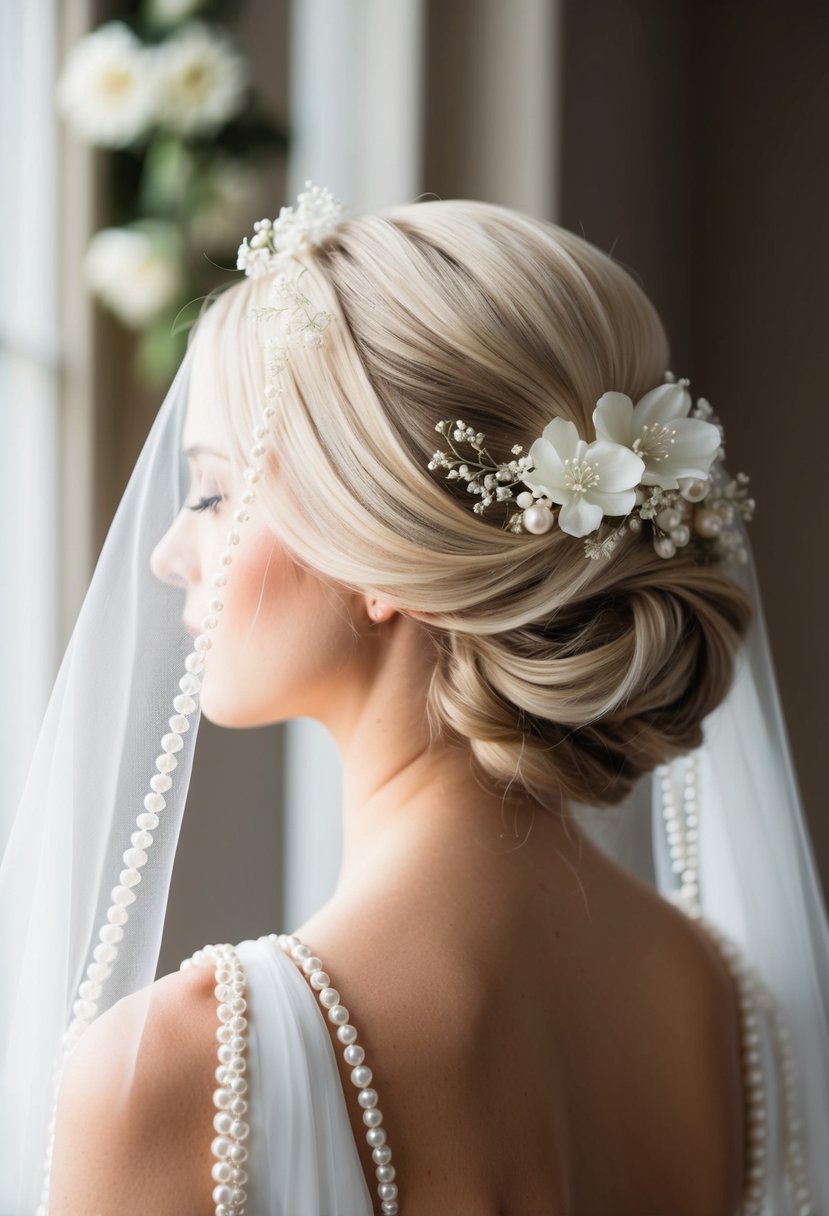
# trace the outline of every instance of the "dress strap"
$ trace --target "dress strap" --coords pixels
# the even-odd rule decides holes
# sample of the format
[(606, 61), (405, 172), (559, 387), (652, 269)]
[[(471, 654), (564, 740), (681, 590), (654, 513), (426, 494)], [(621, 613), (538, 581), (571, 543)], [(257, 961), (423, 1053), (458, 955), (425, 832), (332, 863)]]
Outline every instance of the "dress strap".
[(249, 1126), (244, 1117), (248, 1109), (245, 1053), (247, 1020), (244, 1015), (247, 1007), (244, 969), (233, 945), (207, 945), (181, 964), (180, 971), (205, 962), (212, 962), (215, 972), (218, 1024), (216, 1035), (218, 1043), (216, 1078), (219, 1086), (214, 1092), (213, 1101), (217, 1111), (213, 1123), (216, 1134), (210, 1148), (215, 1159), (212, 1169), (215, 1216), (244, 1216), (248, 1175), (245, 1166), (249, 1153), (244, 1143), (249, 1134)]
[(344, 1047), (343, 1055), (347, 1064), (351, 1066), (351, 1081), (358, 1088), (357, 1100), (362, 1110), (362, 1119), (367, 1128), (366, 1139), (371, 1148), (378, 1181), (377, 1189), (383, 1216), (399, 1216), (398, 1185), (394, 1182), (396, 1171), (391, 1162), (392, 1155), (385, 1130), (382, 1126), (383, 1114), (378, 1105), (379, 1096), (375, 1088), (371, 1088), (372, 1072), (364, 1063), (365, 1051), (357, 1042), (357, 1030), (350, 1022), (348, 1009), (341, 1004), (338, 990), (330, 986), (330, 978), (318, 956), (295, 935), (271, 934), (270, 938), (297, 966), (315, 992), (329, 1021), (337, 1027), (337, 1038)]

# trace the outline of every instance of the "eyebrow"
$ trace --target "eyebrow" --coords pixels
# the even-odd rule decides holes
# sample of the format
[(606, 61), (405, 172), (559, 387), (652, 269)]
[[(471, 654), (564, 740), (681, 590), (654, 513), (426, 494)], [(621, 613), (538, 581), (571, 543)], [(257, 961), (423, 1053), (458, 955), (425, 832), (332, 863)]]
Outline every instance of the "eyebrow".
[(203, 444), (194, 444), (185, 449), (183, 454), (186, 458), (190, 459), (204, 454), (213, 455), (225, 460), (229, 460), (227, 456), (215, 449)]

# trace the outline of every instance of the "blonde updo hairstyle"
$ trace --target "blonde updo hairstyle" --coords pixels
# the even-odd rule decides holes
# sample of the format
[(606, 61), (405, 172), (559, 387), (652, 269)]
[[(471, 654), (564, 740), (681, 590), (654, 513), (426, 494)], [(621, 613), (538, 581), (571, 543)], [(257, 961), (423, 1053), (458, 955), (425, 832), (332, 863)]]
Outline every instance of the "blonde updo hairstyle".
[[(356, 590), (376, 594), (393, 606), (429, 614), (422, 626), (434, 642), (435, 663), (426, 706), (432, 729), (470, 748), (481, 777), (500, 790), (518, 784), (545, 806), (563, 799), (596, 805), (615, 805), (642, 773), (702, 743), (701, 722), (726, 695), (733, 676), (735, 654), (749, 622), (749, 601), (724, 571), (696, 563), (681, 550), (670, 560), (657, 556), (647, 536), (628, 534), (609, 560), (586, 559), (582, 541), (555, 529), (542, 536), (506, 532), (495, 507), (478, 517), (464, 485), (426, 467), (441, 440), (434, 428), (438, 419), (459, 418), (484, 433), (494, 458), (507, 460), (513, 443), (529, 446), (554, 414), (571, 420), (586, 439), (593, 439), (592, 409), (603, 391), (618, 390), (636, 399), (663, 380), (669, 357), (665, 332), (653, 307), (628, 273), (597, 248), (561, 228), (497, 206), (467, 201), (432, 201), (342, 221), (314, 253), (301, 255), (301, 286), (315, 307), (333, 314), (322, 348), (293, 348), (273, 424), (272, 475), (258, 483), (259, 505), (282, 543), (303, 566)], [(247, 464), (251, 435), (265, 401), (265, 321), (250, 321), (251, 308), (267, 303), (271, 274), (238, 283), (218, 300), (211, 348), (239, 462)]]

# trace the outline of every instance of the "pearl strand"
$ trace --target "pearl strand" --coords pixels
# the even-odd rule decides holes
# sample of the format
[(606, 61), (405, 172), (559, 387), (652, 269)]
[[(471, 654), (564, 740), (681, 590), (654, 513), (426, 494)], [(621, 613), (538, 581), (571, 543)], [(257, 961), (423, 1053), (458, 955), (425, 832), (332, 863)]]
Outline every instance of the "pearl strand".
[[(234, 525), (227, 535), (225, 548), (219, 558), (221, 568), (212, 576), (211, 585), (217, 592), (208, 605), (209, 611), (202, 621), (202, 632), (193, 641), (193, 651), (185, 657), (186, 674), (179, 680), (180, 693), (173, 698), (174, 714), (167, 720), (170, 730), (161, 739), (161, 752), (155, 760), (156, 773), (149, 780), (150, 791), (143, 799), (144, 810), (136, 817), (136, 829), (130, 837), (130, 847), (121, 855), (125, 868), (119, 873), (119, 883), (112, 889), (110, 906), (98, 933), (99, 943), (93, 950), (93, 960), (86, 969), (86, 979), (80, 983), (71, 1021), (63, 1035), (53, 1074), (52, 1108), (44, 1157), (40, 1202), (35, 1216), (47, 1216), (59, 1086), (67, 1056), (97, 1014), (104, 984), (111, 974), (129, 917), (128, 909), (137, 900), (135, 889), (142, 880), (141, 870), (148, 862), (148, 851), (154, 840), (153, 833), (160, 823), (159, 816), (166, 806), (164, 795), (172, 786), (171, 774), (178, 765), (176, 754), (184, 748), (183, 736), (190, 728), (189, 717), (196, 711), (201, 685), (199, 676), (205, 668), (206, 653), (213, 645), (208, 633), (217, 627), (224, 602), (218, 593), (227, 583), (226, 569), (233, 561), (233, 548), (242, 540), (237, 527), (250, 519), (248, 508), (257, 497), (253, 486), (265, 471), (257, 462), (266, 451), (262, 441), (277, 410), (269, 403), (262, 409), (262, 422), (253, 428), (254, 445), (248, 450), (252, 463), (245, 468), (243, 475), (247, 485), (233, 518)], [(271, 386), (268, 397), (275, 397), (279, 391)]]
[(739, 999), (741, 1031), (741, 1052), (745, 1077), (747, 1155), (748, 1159), (747, 1184), (740, 1216), (761, 1216), (767, 1190), (768, 1138), (766, 1085), (762, 1070), (758, 1013), (761, 1008), (767, 1012), (783, 1087), (783, 1136), (786, 1173), (797, 1204), (797, 1216), (814, 1216), (814, 1206), (805, 1166), (804, 1146), (800, 1133), (803, 1126), (799, 1112), (795, 1063), (790, 1044), (790, 1035), (782, 1010), (757, 970), (746, 961), (740, 948), (703, 914), (700, 899), (697, 838), (698, 816), (698, 767), (696, 755), (686, 757), (682, 814), (678, 815), (670, 766), (661, 766), (657, 771), (661, 781), (662, 807), (674, 873), (681, 874), (681, 887), (674, 895), (674, 902), (707, 931), (733, 976)]
[(672, 902), (696, 901), (699, 895), (697, 833), (698, 823), (696, 758), (690, 755), (687, 759), (684, 780), (682, 811), (677, 806), (672, 770), (667, 764), (657, 768), (662, 796), (662, 813), (671, 861), (671, 870), (681, 878), (679, 890), (671, 893)]
[(217, 1112), (212, 1123), (217, 1134), (212, 1142), (211, 1151), (216, 1160), (212, 1168), (212, 1178), (216, 1184), (212, 1193), (216, 1216), (244, 1216), (247, 1194), (244, 1187), (249, 1178), (244, 1165), (249, 1157), (244, 1142), (249, 1134), (249, 1125), (243, 1117), (248, 1111), (245, 1050), (246, 1046), (245, 1030), (247, 1026), (244, 969), (233, 946), (225, 945), (207, 945), (180, 964), (183, 971), (207, 961), (214, 964), (219, 1025), (216, 1034), (219, 1044), (216, 1077), (219, 1087), (214, 1091), (213, 1100)]
[(321, 960), (295, 935), (271, 934), (270, 938), (298, 967), (307, 978), (331, 1022), (337, 1026), (337, 1038), (344, 1046), (343, 1057), (351, 1069), (351, 1081), (358, 1089), (357, 1101), (363, 1109), (362, 1118), (367, 1127), (366, 1140), (371, 1147), (378, 1181), (377, 1189), (383, 1216), (396, 1216), (399, 1212), (398, 1188), (395, 1182), (396, 1171), (391, 1162), (392, 1152), (387, 1143), (386, 1131), (382, 1126), (383, 1114), (377, 1105), (378, 1097), (376, 1089), (370, 1087), (373, 1071), (364, 1065), (365, 1051), (357, 1042), (357, 1030), (349, 1022), (349, 1012), (340, 1002), (339, 992), (330, 986), (330, 977), (323, 969)]

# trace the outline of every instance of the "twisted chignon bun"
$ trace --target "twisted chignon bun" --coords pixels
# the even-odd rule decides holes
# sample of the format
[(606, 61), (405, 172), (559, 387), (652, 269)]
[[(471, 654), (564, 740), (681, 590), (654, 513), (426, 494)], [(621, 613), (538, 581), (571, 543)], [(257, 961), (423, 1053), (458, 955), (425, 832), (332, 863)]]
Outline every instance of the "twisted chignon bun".
[[(334, 315), (323, 348), (292, 353), (291, 383), (275, 418), (278, 477), (266, 479), (264, 509), (296, 559), (325, 576), (429, 616), (423, 627), (434, 641), (435, 661), (427, 708), (432, 724), (455, 740), (467, 741), (483, 775), (498, 786), (519, 783), (544, 804), (558, 797), (611, 806), (658, 763), (701, 744), (701, 723), (729, 691), (736, 652), (750, 622), (748, 600), (726, 573), (682, 555), (661, 559), (644, 537), (627, 534), (608, 560), (586, 560), (582, 541), (555, 529), (542, 536), (504, 532), (497, 518), (476, 516), (464, 485), (427, 470), (439, 419), (458, 417), (486, 434), (489, 452), (504, 460), (515, 442), (528, 446), (554, 414), (573, 421), (582, 437), (593, 438), (592, 410), (603, 392), (613, 389), (637, 398), (662, 381), (668, 362), (667, 341), (657, 313), (629, 274), (595, 247), (563, 229), (494, 205), (450, 200), (416, 204), (342, 222), (315, 253), (303, 257), (307, 295)], [(262, 400), (263, 358), (246, 316), (267, 294), (269, 275), (240, 284), (222, 297), (217, 374), (226, 378), (241, 453)], [(240, 370), (247, 389), (237, 392)]]

